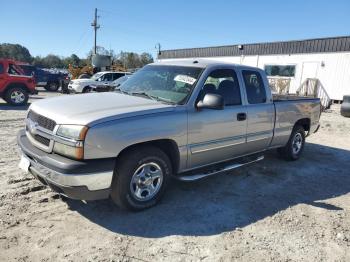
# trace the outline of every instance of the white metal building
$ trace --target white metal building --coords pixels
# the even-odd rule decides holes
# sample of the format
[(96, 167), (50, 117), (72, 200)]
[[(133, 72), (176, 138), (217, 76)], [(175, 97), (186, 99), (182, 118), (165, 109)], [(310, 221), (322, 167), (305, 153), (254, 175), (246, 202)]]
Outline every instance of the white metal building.
[(317, 79), (328, 95), (331, 100), (342, 100), (345, 94), (350, 95), (350, 36), (344, 37), (337, 37), (294, 41), (248, 44), (199, 48), (168, 50), (161, 51), (157, 58), (160, 60), (198, 58), (210, 59), (235, 63), (258, 67), (265, 70), (270, 80), (274, 78), (283, 79), (288, 79), (289, 93), (295, 93), (307, 79)]

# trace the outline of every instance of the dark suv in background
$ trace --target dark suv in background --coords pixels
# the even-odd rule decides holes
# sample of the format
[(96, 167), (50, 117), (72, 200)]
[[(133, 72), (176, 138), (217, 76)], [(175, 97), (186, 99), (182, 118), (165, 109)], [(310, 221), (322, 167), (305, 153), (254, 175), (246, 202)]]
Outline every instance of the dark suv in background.
[(68, 74), (60, 73), (53, 73), (49, 71), (42, 69), (32, 65), (26, 64), (22, 64), (20, 65), (19, 65), (25, 73), (25, 74), (29, 76), (32, 75), (35, 77), (37, 85), (38, 86), (44, 87), (46, 90), (51, 91), (56, 91), (59, 89), (61, 81), (69, 80)]

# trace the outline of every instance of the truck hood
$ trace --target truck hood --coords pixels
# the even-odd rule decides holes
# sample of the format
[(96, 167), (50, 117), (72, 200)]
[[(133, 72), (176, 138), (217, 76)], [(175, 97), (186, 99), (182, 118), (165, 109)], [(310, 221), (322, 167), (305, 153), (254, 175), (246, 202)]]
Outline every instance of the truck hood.
[(58, 124), (65, 124), (86, 125), (90, 126), (107, 121), (128, 117), (156, 113), (171, 111), (175, 109), (175, 105), (164, 104), (160, 102), (141, 97), (132, 96), (113, 92), (108, 92), (104, 93), (95, 93), (76, 95), (68, 95), (57, 97), (44, 99), (31, 104), (30, 109), (39, 114), (54, 120)]

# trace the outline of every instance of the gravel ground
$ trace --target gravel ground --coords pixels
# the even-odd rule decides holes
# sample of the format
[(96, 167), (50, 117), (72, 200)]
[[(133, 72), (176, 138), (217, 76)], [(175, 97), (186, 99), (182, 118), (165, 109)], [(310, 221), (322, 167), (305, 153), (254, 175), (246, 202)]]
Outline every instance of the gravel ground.
[[(191, 183), (173, 182), (163, 200), (158, 206), (142, 212), (132, 213), (120, 210), (107, 200), (84, 203), (80, 201), (64, 200), (17, 167), (20, 155), (16, 142), (16, 133), (23, 127), (26, 108), (13, 108), (0, 101), (0, 261), (234, 261), (350, 261), (350, 119), (339, 116), (339, 107), (334, 107), (321, 116), (322, 126), (318, 133), (308, 138), (302, 159), (296, 162), (285, 162), (273, 151), (268, 153), (263, 161), (226, 174)], [(41, 92), (30, 101), (58, 94)]]

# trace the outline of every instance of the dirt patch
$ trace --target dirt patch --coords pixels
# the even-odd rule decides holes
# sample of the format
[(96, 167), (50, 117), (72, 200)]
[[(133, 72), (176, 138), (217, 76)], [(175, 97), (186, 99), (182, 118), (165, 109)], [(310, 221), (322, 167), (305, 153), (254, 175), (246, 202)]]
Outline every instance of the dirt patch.
[[(350, 119), (339, 116), (339, 107), (334, 107), (328, 112), (323, 114), (321, 120), (322, 126), (318, 133), (308, 138), (303, 157), (297, 162), (285, 162), (273, 151), (267, 154), (265, 160), (226, 174), (191, 183), (173, 182), (163, 201), (157, 206), (144, 212), (132, 213), (122, 211), (108, 200), (84, 203), (80, 201), (62, 199), (48, 188), (43, 186), (29, 175), (20, 171), (17, 166), (20, 157), (16, 142), (16, 134), (22, 128), (26, 110), (16, 110), (0, 103), (0, 261), (231, 261), (235, 260), (246, 261), (350, 261)], [(43, 98), (53, 93), (41, 93)]]

